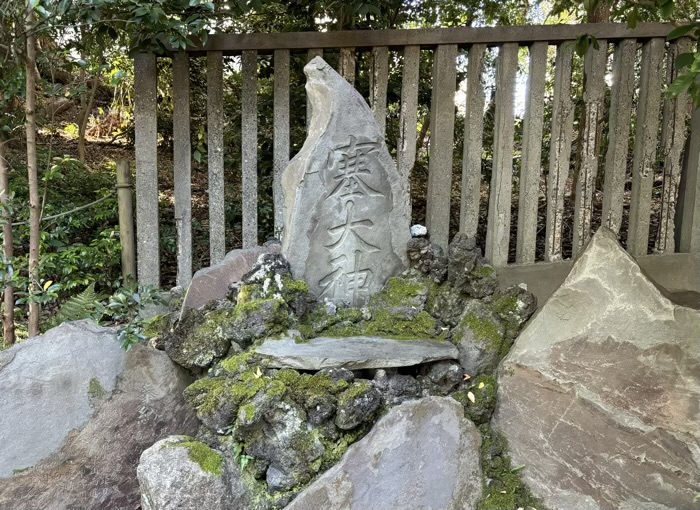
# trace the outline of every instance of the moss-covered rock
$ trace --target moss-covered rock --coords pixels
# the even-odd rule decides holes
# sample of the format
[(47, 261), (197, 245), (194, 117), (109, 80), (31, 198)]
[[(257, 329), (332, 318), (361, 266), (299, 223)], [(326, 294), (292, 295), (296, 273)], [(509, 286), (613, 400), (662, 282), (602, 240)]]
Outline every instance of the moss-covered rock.
[(453, 392), (450, 396), (462, 404), (465, 409), (465, 416), (472, 420), (476, 425), (480, 425), (489, 421), (496, 405), (497, 395), (497, 381), (492, 375), (481, 375), (474, 379), (470, 384), (455, 392)]
[(182, 442), (170, 443), (174, 446), (185, 448), (187, 449), (189, 459), (199, 465), (202, 470), (215, 476), (221, 476), (223, 472), (222, 465), (222, 457), (220, 453), (203, 443), (192, 438), (188, 438)]
[(172, 326), (172, 322), (175, 314), (171, 313), (166, 314), (157, 314), (147, 321), (143, 329), (143, 333), (146, 338), (153, 338), (160, 337), (167, 333)]
[(164, 343), (164, 348), (173, 361), (187, 368), (207, 368), (215, 361), (223, 357), (233, 348), (234, 352), (239, 351), (250, 345), (252, 341), (258, 338), (286, 331), (289, 325), (289, 309), (284, 301), (277, 299), (254, 299), (241, 302), (234, 306), (228, 302), (222, 302), (219, 307), (208, 311), (188, 310), (174, 329), (167, 334)]
[(371, 297), (369, 304), (370, 310), (382, 310), (387, 312), (392, 315), (400, 316), (408, 320), (412, 319), (416, 315), (424, 310), (426, 300), (430, 289), (433, 284), (424, 277), (416, 273), (412, 273), (396, 277), (389, 278), (380, 292)]
[(492, 374), (503, 355), (504, 337), (504, 328), (499, 318), (486, 304), (479, 300), (471, 299), (466, 302), (464, 311), (459, 324), (451, 333), (451, 338), (459, 350), (459, 362), (467, 374), (474, 376), (484, 373)]
[(496, 312), (505, 325), (505, 333), (508, 338), (513, 339), (517, 336), (524, 325), (537, 308), (537, 301), (535, 296), (525, 289), (519, 286), (511, 286), (506, 291), (496, 294), (491, 304), (492, 311)]
[(370, 421), (373, 417), (373, 413), (378, 409), (381, 403), (381, 396), (374, 386), (367, 381), (355, 381), (352, 386), (339, 395), (338, 400), (338, 408), (335, 420), (336, 426), (343, 430), (349, 430), (354, 428), (364, 422)]
[(202, 435), (210, 439), (232, 437), (236, 440), (241, 458), (254, 459), (250, 466), (256, 466), (256, 476), (265, 478), (272, 492), (292, 491), (307, 483), (323, 466), (327, 467), (340, 448), (353, 441), (353, 436), (335, 427), (334, 418), (341, 402), (349, 409), (358, 411), (369, 393), (377, 401), (355, 426), (371, 418), (381, 400), (368, 382), (352, 384), (344, 374), (326, 370), (312, 375), (289, 369), (276, 370), (268, 369), (264, 360), (254, 354), (246, 352), (223, 359), (212, 368), (210, 376), (200, 379), (185, 390), (185, 399), (195, 408), (197, 416), (212, 432)]
[(426, 303), (426, 311), (441, 322), (444, 326), (454, 327), (458, 324), (464, 308), (467, 298), (447, 282), (439, 286), (434, 286), (428, 296)]
[(546, 510), (539, 499), (535, 498), (520, 478), (519, 471), (525, 466), (512, 466), (511, 460), (507, 453), (507, 442), (504, 437), (492, 430), (486, 423), (478, 427), (482, 437), (481, 454), (481, 461), (484, 480), (484, 488), (482, 497), (477, 504), (477, 510), (516, 510), (520, 509), (533, 510)]

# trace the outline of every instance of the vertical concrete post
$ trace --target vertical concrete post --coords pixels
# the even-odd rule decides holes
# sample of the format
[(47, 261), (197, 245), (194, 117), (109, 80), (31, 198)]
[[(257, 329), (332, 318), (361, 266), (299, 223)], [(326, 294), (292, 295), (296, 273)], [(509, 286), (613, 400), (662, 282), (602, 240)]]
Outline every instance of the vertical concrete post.
[(155, 53), (140, 53), (135, 56), (134, 65), (134, 111), (135, 133), (136, 185), (136, 208), (138, 281), (140, 285), (150, 285), (159, 286), (160, 282), (158, 196), (157, 152), (157, 70)]

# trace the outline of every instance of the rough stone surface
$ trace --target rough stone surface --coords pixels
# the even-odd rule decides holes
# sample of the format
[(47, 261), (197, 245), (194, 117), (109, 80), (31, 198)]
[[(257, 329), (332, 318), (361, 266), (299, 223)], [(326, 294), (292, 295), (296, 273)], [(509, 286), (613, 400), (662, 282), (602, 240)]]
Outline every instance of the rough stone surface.
[(458, 355), (457, 348), (449, 342), (432, 340), (397, 340), (378, 337), (357, 337), (340, 338), (318, 337), (303, 343), (296, 343), (293, 337), (285, 337), (279, 340), (269, 339), (254, 350), (269, 359), (269, 366), (277, 368), (291, 368), (303, 370), (320, 370), (324, 368), (345, 368), (353, 370), (376, 368), (405, 367), (445, 359), (456, 359)]
[[(240, 508), (240, 504), (245, 503), (245, 492), (236, 494), (238, 501), (233, 498), (228, 481), (221, 467), (221, 473), (217, 474), (205, 471), (201, 465), (191, 457), (189, 449), (178, 445), (193, 439), (186, 436), (171, 436), (157, 442), (141, 455), (137, 471), (142, 496), (141, 504), (142, 510), (199, 510), (205, 508), (209, 510), (226, 510), (230, 508)], [(209, 450), (211, 455), (220, 455), (216, 452)], [(202, 444), (203, 448), (209, 448)]]
[(282, 251), (289, 261), (295, 278), (305, 280), (314, 296), (346, 302), (354, 306), (363, 305), (371, 295), (380, 290), (387, 278), (399, 273), (406, 264), (405, 246), (410, 237), (410, 204), (407, 179), (398, 173), (371, 110), (358, 92), (320, 57), (315, 57), (305, 68), (307, 79), (306, 89), (312, 106), (312, 117), (307, 140), (299, 153), (284, 171), (282, 181), (284, 197), (285, 228)]
[(464, 310), (459, 323), (452, 333), (452, 340), (455, 344), (459, 352), (458, 360), (465, 372), (472, 376), (484, 373), (492, 373), (505, 353), (504, 339), (505, 329), (498, 315), (483, 302), (475, 299), (470, 299), (465, 302)]
[(477, 262), (481, 257), (481, 249), (476, 245), (476, 240), (461, 233), (457, 233), (450, 244), (448, 250), (448, 280), (454, 287), (459, 289), (464, 287), (471, 278), (471, 273)]
[(400, 509), (466, 510), (474, 508), (481, 491), (481, 474), (479, 464), (480, 437), (474, 425), (465, 418), (462, 406), (452, 399), (443, 397), (430, 397), (418, 401), (408, 402), (393, 408), (375, 426), (367, 436), (350, 447), (339, 463), (325, 473), (302, 493), (288, 506), (286, 510), (331, 509), (337, 510)]
[(700, 339), (700, 312), (673, 304), (645, 277), (633, 259), (619, 245), (614, 234), (605, 228), (599, 230), (573, 267), (570, 274), (517, 339), (515, 345), (500, 367), (498, 406), (492, 424), (508, 438), (514, 465), (526, 464), (521, 474), (531, 489), (551, 509), (692, 509), (695, 495), (700, 493)]
[(410, 267), (419, 271), (435, 282), (440, 283), (444, 281), (447, 275), (448, 260), (444, 253), (443, 249), (438, 245), (430, 242), (427, 238), (417, 237), (408, 241), (406, 250), (409, 261)]
[[(197, 419), (182, 398), (182, 391), (192, 380), (185, 372), (170, 361), (165, 353), (137, 345), (127, 353), (121, 351), (114, 331), (81, 321), (64, 325), (3, 352), (0, 364), (0, 384), (3, 401), (2, 419), (10, 419), (0, 432), (0, 452), (13, 451), (13, 459), (23, 458), (14, 448), (22, 444), (33, 456), (29, 462), (0, 462), (3, 469), (32, 468), (7, 478), (0, 478), (0, 510), (66, 509), (124, 509), (137, 507), (140, 498), (135, 469), (141, 453), (161, 437), (175, 433), (194, 434), (197, 428)], [(46, 454), (56, 451), (37, 462), (35, 443), (52, 434), (54, 429), (64, 430), (68, 423), (76, 423), (72, 431), (51, 445), (47, 443), (41, 449)], [(94, 376), (102, 382), (90, 384), (91, 373), (102, 364), (120, 367), (116, 383)], [(83, 421), (90, 401), (96, 406), (91, 417), (81, 424), (67, 415), (75, 413)], [(12, 390), (8, 390), (3, 378), (13, 371), (18, 377)], [(7, 412), (18, 403), (25, 408), (22, 415)], [(115, 347), (99, 345), (111, 341)], [(95, 352), (103, 355), (95, 361)]]
[(349, 430), (368, 420), (379, 407), (381, 403), (381, 396), (375, 387), (366, 382), (356, 382), (352, 387), (339, 395), (335, 423), (337, 427), (343, 430)]
[[(87, 321), (65, 324), (0, 353), (0, 439), (0, 477), (10, 477), (14, 471), (27, 468), (61, 448), (66, 443), (70, 430), (82, 428), (101, 403), (114, 389), (117, 378), (124, 368), (126, 356), (112, 330), (105, 329)], [(91, 397), (90, 386), (94, 389)]]
[(396, 405), (409, 400), (413, 400), (421, 396), (421, 385), (413, 376), (394, 373), (389, 373), (383, 369), (378, 369), (373, 379), (373, 383), (377, 389), (381, 391), (385, 403), (392, 405)]
[(230, 286), (234, 283), (242, 280), (244, 276), (249, 272), (261, 254), (270, 253), (278, 253), (281, 247), (277, 242), (264, 246), (234, 250), (228, 253), (220, 263), (200, 270), (195, 273), (183, 301), (181, 310), (183, 314), (186, 310), (201, 307), (212, 301), (227, 298)]

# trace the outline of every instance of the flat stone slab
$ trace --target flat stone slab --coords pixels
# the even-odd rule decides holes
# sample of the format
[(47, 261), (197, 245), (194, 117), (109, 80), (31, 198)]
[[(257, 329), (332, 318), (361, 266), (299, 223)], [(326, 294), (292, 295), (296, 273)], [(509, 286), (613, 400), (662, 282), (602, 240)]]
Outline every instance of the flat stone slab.
[(622, 249), (612, 231), (600, 229), (572, 268), (570, 274), (517, 339), (513, 347), (500, 366), (498, 402), (492, 425), (507, 437), (513, 465), (525, 465), (521, 475), (534, 494), (551, 510), (580, 509), (661, 510), (697, 508), (696, 497), (700, 490), (700, 311), (674, 304), (644, 275), (635, 261)]
[(326, 368), (346, 368), (351, 370), (413, 366), (418, 364), (450, 359), (457, 359), (458, 353), (457, 347), (447, 341), (425, 340), (400, 340), (377, 337), (358, 336), (341, 338), (319, 337), (304, 343), (296, 343), (293, 337), (289, 336), (279, 340), (266, 339), (261, 346), (255, 349), (257, 353), (268, 357), (272, 368), (289, 368), (301, 370), (320, 370)]
[(406, 245), (410, 238), (410, 202), (407, 177), (398, 173), (373, 113), (361, 95), (322, 58), (316, 57), (304, 67), (307, 78), (306, 88), (312, 111), (308, 137), (299, 153), (292, 160), (282, 175), (282, 188), (284, 196), (284, 228), (282, 252), (290, 263), (294, 277), (306, 281), (311, 292), (317, 297), (344, 302), (357, 307), (364, 305), (370, 296), (380, 290), (388, 278), (401, 272), (406, 264)]
[(380, 419), (367, 436), (351, 446), (339, 462), (295, 498), (286, 510), (332, 509), (337, 510), (401, 509), (406, 510), (473, 510), (481, 494), (481, 473), (479, 461), (480, 437), (475, 425), (464, 417), (464, 410), (456, 401), (448, 397), (430, 397), (402, 404), (389, 410), (386, 416)]

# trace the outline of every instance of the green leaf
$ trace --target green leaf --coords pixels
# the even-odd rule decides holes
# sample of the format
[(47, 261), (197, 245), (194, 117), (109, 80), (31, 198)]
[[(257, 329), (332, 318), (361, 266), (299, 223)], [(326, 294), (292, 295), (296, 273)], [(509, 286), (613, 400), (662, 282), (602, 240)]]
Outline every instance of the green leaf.
[(670, 18), (673, 12), (674, 7), (674, 3), (673, 0), (669, 0), (664, 3), (661, 4), (659, 10), (660, 14), (662, 18), (666, 19)]
[(691, 86), (696, 78), (696, 74), (688, 72), (680, 75), (676, 78), (672, 84), (670, 84), (667, 90), (667, 94), (671, 97), (676, 97), (681, 94), (687, 91)]
[(682, 53), (677, 56), (674, 63), (674, 67), (677, 69), (688, 66), (692, 64), (695, 58), (695, 53)]
[(673, 30), (668, 34), (667, 39), (669, 41), (677, 39), (686, 35), (698, 27), (698, 24), (690, 24), (688, 25), (683, 25), (678, 27)]

